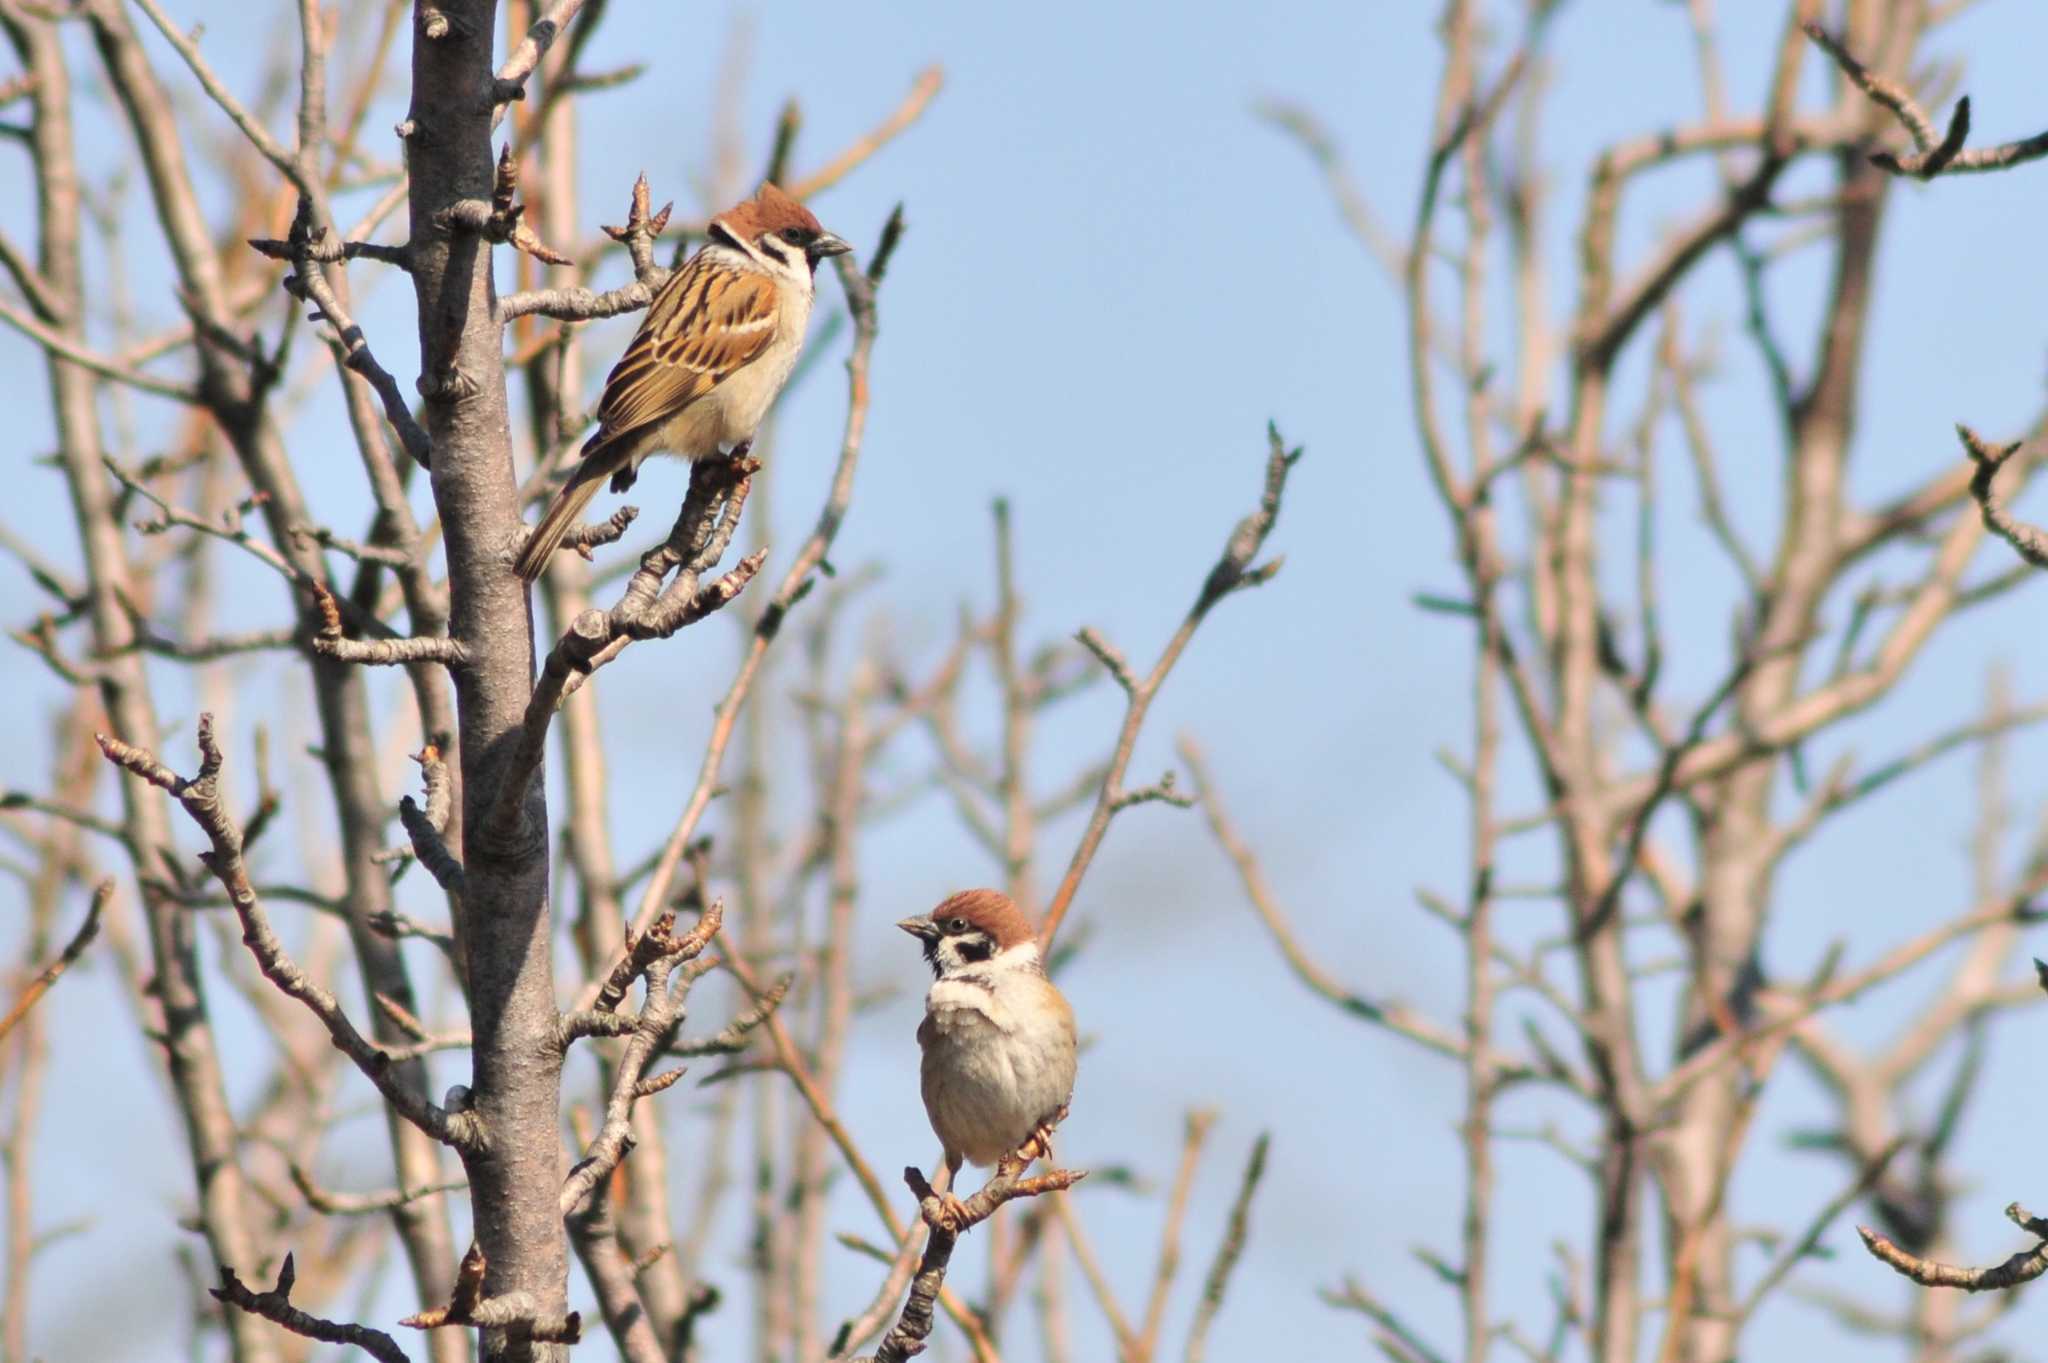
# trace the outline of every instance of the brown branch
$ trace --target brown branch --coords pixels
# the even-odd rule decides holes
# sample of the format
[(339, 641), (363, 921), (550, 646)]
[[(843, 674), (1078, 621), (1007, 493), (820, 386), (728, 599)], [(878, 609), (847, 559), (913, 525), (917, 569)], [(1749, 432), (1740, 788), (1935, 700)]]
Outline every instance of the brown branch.
[(684, 1057), (735, 1054), (745, 1049), (749, 1035), (765, 1023), (786, 998), (795, 980), (795, 975), (790, 973), (782, 976), (730, 1023), (714, 1036), (685, 1042), (673, 1042), (662, 1048), (661, 1054)]
[(646, 308), (669, 272), (654, 263), (653, 244), (671, 221), (672, 202), (654, 213), (645, 174), (637, 177), (630, 196), (627, 222), (623, 227), (603, 226), (604, 234), (627, 247), (635, 278), (631, 284), (600, 293), (583, 286), (525, 290), (500, 298), (496, 316), (504, 323), (526, 315), (540, 315), (563, 321), (598, 320)]
[(1191, 738), (1183, 737), (1177, 750), (1195, 778), (1198, 801), (1217, 843), (1236, 868), (1247, 899), (1273, 938), (1291, 971), (1310, 991), (1349, 1014), (1386, 1028), (1448, 1058), (1462, 1059), (1467, 1046), (1458, 1037), (1398, 1001), (1375, 1001), (1349, 989), (1328, 973), (1299, 940), (1266, 879), (1256, 855), (1229, 818), (1202, 750)]
[(401, 1319), (399, 1324), (422, 1330), (450, 1327), (470, 1327), (505, 1330), (514, 1336), (538, 1342), (577, 1343), (581, 1336), (580, 1313), (571, 1311), (559, 1316), (543, 1311), (530, 1292), (519, 1290), (495, 1296), (483, 1295), (488, 1263), (480, 1246), (473, 1243), (461, 1262), (448, 1306), (429, 1309)]
[(1971, 461), (1974, 470), (1969, 483), (1970, 494), (1978, 504), (1984, 526), (2009, 543), (2027, 563), (2040, 568), (2048, 568), (2048, 531), (2014, 518), (1994, 492), (1994, 483), (2000, 470), (2025, 442), (2015, 442), (1995, 448), (1968, 426), (1958, 424), (1957, 431)]
[(173, 795), (207, 836), (212, 848), (200, 858), (224, 888), (243, 928), (243, 940), (264, 976), (286, 995), (299, 1001), (324, 1025), (335, 1045), (360, 1069), (394, 1110), (435, 1139), (464, 1150), (475, 1142), (474, 1119), (465, 1113), (450, 1113), (419, 1096), (401, 1078), (390, 1056), (361, 1035), (332, 994), (314, 982), (285, 950), (269, 924), (244, 864), (242, 834), (223, 802), (218, 782), (223, 758), (214, 738), (211, 714), (201, 714), (197, 733), (202, 761), (198, 777), (186, 780), (162, 764), (154, 755), (101, 733), (94, 736), (107, 760)]
[(1334, 1307), (1358, 1312), (1374, 1322), (1383, 1333), (1376, 1342), (1398, 1363), (1449, 1363), (1444, 1355), (1412, 1328), (1399, 1313), (1386, 1305), (1354, 1279), (1347, 1279), (1341, 1289), (1325, 1289), (1318, 1292), (1325, 1302)]
[(341, 240), (323, 232), (315, 239), (300, 241), (289, 239), (249, 238), (246, 245), (269, 258), (290, 263), (305, 261), (325, 264), (361, 259), (376, 261), (410, 272), (412, 265), (411, 248), (406, 245), (394, 245), (365, 241)]
[(1188, 1112), (1184, 1125), (1182, 1153), (1169, 1198), (1152, 1286), (1137, 1337), (1137, 1358), (1150, 1359), (1157, 1354), (1167, 1297), (1179, 1267), (1181, 1231), (1201, 1149), (1218, 1116), (1214, 1110), (1199, 1110)]
[(301, 195), (310, 198), (318, 195), (319, 188), (300, 159), (285, 148), (231, 92), (199, 52), (196, 35), (179, 31), (155, 0), (133, 0), (137, 6), (184, 61), (207, 94), (264, 158), (291, 182)]
[(201, 395), (195, 386), (159, 378), (98, 352), (38, 319), (22, 311), (6, 300), (0, 298), (0, 319), (54, 355), (71, 361), (103, 377), (132, 386), (138, 390), (189, 404), (201, 403)]
[(1850, 52), (1843, 41), (1815, 22), (1802, 25), (1806, 35), (1832, 58), (1854, 86), (1894, 116), (1913, 140), (1917, 154), (1902, 157), (1886, 150), (1871, 155), (1871, 162), (1892, 173), (1928, 180), (1942, 174), (1994, 172), (2048, 155), (2048, 132), (1993, 147), (1963, 151), (1972, 120), (1969, 97), (1959, 99), (1946, 132), (1937, 140), (1931, 119), (1905, 88), (1867, 67)]
[(2016, 1253), (1995, 1266), (1976, 1268), (1948, 1265), (1907, 1252), (1888, 1237), (1867, 1226), (1858, 1226), (1858, 1232), (1870, 1254), (1922, 1286), (1955, 1288), (1970, 1292), (2001, 1290), (2021, 1285), (2048, 1273), (2048, 1220), (2034, 1217), (2016, 1202), (2007, 1207), (2006, 1216), (2042, 1242), (2032, 1248)]
[(568, 1218), (569, 1234), (599, 1303), (599, 1307), (624, 1363), (666, 1363), (667, 1359), (635, 1279), (635, 1266), (622, 1249), (602, 1186), (583, 1211)]
[(467, 1189), (467, 1180), (459, 1179), (436, 1183), (416, 1188), (399, 1188), (377, 1193), (357, 1194), (332, 1191), (315, 1183), (309, 1171), (295, 1161), (288, 1166), (291, 1180), (313, 1210), (326, 1215), (354, 1216), (387, 1212), (424, 1199)]
[(1192, 606), (1144, 679), (1138, 679), (1117, 651), (1091, 629), (1076, 636), (1101, 660), (1128, 695), (1125, 713), (1091, 816), (1060, 883), (1048, 906), (1040, 935), (1041, 952), (1049, 947), (1126, 793), (1122, 782), (1149, 708), (1172, 669), (1208, 612), (1226, 596), (1269, 582), (1283, 563), (1278, 557), (1254, 566), (1253, 562), (1275, 525), (1287, 477), (1303, 451), (1286, 449), (1276, 428), (1269, 425), (1264, 484), (1258, 507), (1238, 523), (1204, 581)]
[[(632, 1111), (635, 1100), (674, 1081), (666, 1076), (653, 1088), (644, 1086), (642, 1076), (664, 1038), (680, 1021), (689, 984), (696, 977), (688, 972), (672, 988), (670, 978), (677, 968), (697, 958), (717, 933), (723, 920), (722, 901), (712, 900), (696, 925), (679, 940), (672, 935), (673, 917), (665, 915), (629, 952), (629, 959), (645, 962), (639, 972), (646, 984), (646, 998), (630, 1040), (616, 1062), (603, 1125), (565, 1181), (560, 1198), (563, 1216), (575, 1217), (630, 1149)], [(571, 1038), (564, 1032), (563, 1045)]]
[(873, 155), (918, 119), (943, 85), (943, 70), (935, 64), (920, 73), (902, 102), (875, 128), (852, 144), (825, 166), (788, 186), (789, 193), (800, 199), (809, 198), (832, 186)]
[(889, 1331), (869, 1363), (902, 1363), (924, 1351), (934, 1323), (935, 1308), (958, 1236), (993, 1215), (1006, 1201), (1065, 1191), (1086, 1176), (1085, 1171), (1056, 1170), (1031, 1178), (1021, 1178), (1021, 1170), (998, 1173), (982, 1190), (960, 1203), (958, 1215), (952, 1213), (915, 1166), (904, 1169), (904, 1179), (919, 1201), (920, 1213), (931, 1234), (898, 1323)]
[(409, 1363), (408, 1357), (391, 1336), (365, 1326), (328, 1321), (294, 1307), (288, 1299), (296, 1277), (293, 1254), (287, 1253), (280, 1267), (274, 1288), (258, 1294), (244, 1284), (231, 1266), (220, 1265), (221, 1285), (208, 1291), (217, 1300), (273, 1322), (295, 1334), (323, 1342), (352, 1345), (384, 1363)]
[(637, 507), (628, 505), (621, 507), (603, 522), (579, 525), (571, 528), (562, 539), (562, 546), (571, 550), (588, 560), (592, 558), (588, 550), (620, 541), (639, 513)]
[[(527, 803), (528, 787), (539, 768), (554, 715), (562, 702), (581, 682), (637, 640), (667, 638), (728, 605), (753, 580), (765, 558), (765, 549), (749, 555), (721, 576), (706, 582), (701, 577), (720, 561), (736, 529), (759, 462), (745, 457), (731, 460), (702, 460), (692, 465), (690, 488), (667, 540), (647, 552), (616, 605), (608, 611), (589, 609), (577, 615), (550, 651), (529, 698), (515, 748), (501, 775), (499, 794), (490, 817), (490, 827), (506, 838), (515, 835)], [(661, 586), (672, 570), (674, 582)]]
[(1835, 1221), (1847, 1208), (1877, 1185), (1895, 1157), (1909, 1141), (1902, 1135), (1889, 1143), (1876, 1157), (1865, 1162), (1857, 1178), (1826, 1203), (1810, 1221), (1806, 1230), (1790, 1248), (1779, 1255), (1760, 1277), (1745, 1297), (1739, 1309), (1739, 1316), (1748, 1319), (1785, 1277), (1818, 1249), (1822, 1238)]
[(364, 378), (378, 395), (386, 418), (409, 456), (423, 468), (431, 464), (431, 440), (418, 422), (395, 378), (378, 362), (365, 337), (318, 266), (318, 254), (327, 249), (329, 233), (325, 224), (315, 224), (311, 197), (301, 197), (286, 244), (293, 252), (294, 272), (281, 281), (289, 294), (316, 307), (316, 319), (325, 321), (331, 329), (329, 340), (341, 365)]
[(345, 637), (338, 601), (324, 585), (314, 584), (314, 597), (321, 614), (321, 624), (311, 640), (315, 652), (340, 662), (367, 665), (400, 666), (418, 662), (435, 662), (452, 668), (467, 665), (469, 651), (460, 641), (443, 635), (366, 640)]
[(524, 99), (524, 84), (583, 6), (586, 0), (552, 0), (546, 12), (534, 22), (497, 71), (493, 85), (493, 96), (495, 104), (502, 105)]
[(96, 886), (85, 918), (71, 939), (55, 958), (39, 970), (0, 1021), (0, 1041), (4, 1039), (81, 955), (97, 934), (102, 913), (113, 892), (115, 882), (106, 878)]
[[(465, 890), (465, 874), (462, 864), (443, 837), (448, 815), (445, 806), (438, 822), (432, 814), (435, 791), (430, 779), (428, 790), (429, 806), (423, 811), (410, 796), (402, 797), (399, 808), (401, 822), (409, 838), (413, 854), (444, 891), (459, 898)], [(446, 787), (444, 783), (442, 798), (446, 802)]]

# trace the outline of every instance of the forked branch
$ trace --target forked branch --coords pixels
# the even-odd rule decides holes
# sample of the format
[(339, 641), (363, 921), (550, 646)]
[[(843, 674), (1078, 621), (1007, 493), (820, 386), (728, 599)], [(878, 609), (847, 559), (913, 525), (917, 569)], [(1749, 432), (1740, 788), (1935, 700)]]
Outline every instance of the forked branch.
[(397, 1112), (436, 1139), (461, 1149), (473, 1148), (476, 1138), (474, 1120), (468, 1113), (451, 1113), (425, 1099), (402, 1079), (392, 1057), (362, 1036), (332, 994), (313, 981), (289, 955), (271, 927), (243, 859), (243, 834), (221, 795), (219, 778), (224, 760), (214, 736), (212, 714), (201, 715), (197, 735), (202, 764), (197, 778), (182, 778), (151, 754), (102, 733), (94, 737), (109, 761), (175, 796), (212, 844), (200, 858), (222, 886), (243, 927), (243, 940), (263, 975), (282, 992), (304, 1004), (326, 1028), (335, 1046), (350, 1058)]

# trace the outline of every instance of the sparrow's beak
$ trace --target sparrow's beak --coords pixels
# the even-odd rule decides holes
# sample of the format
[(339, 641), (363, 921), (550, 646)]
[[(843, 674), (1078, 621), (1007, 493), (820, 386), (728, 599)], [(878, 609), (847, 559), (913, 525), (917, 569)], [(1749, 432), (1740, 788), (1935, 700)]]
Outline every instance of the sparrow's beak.
[(902, 930), (926, 942), (937, 940), (939, 933), (938, 928), (929, 915), (920, 915), (901, 920), (896, 924)]
[(808, 245), (807, 254), (813, 264), (824, 258), (847, 253), (853, 249), (850, 244), (841, 238), (829, 232), (823, 232)]

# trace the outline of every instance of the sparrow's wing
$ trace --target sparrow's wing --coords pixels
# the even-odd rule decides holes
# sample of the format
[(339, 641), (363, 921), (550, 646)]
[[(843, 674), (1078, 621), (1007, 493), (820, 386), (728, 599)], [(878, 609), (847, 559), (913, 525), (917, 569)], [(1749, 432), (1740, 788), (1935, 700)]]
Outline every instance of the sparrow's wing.
[(774, 281), (762, 273), (734, 270), (699, 253), (666, 282), (654, 299), (637, 334), (608, 377), (598, 410), (599, 432), (585, 452), (617, 435), (670, 417), (758, 357), (769, 346), (776, 330), (777, 296)]

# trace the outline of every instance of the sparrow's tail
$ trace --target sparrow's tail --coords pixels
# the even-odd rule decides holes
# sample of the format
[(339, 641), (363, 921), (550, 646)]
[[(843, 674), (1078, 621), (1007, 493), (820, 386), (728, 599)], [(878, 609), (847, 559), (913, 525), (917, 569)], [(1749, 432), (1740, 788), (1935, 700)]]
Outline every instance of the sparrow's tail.
[(579, 522), (583, 511), (610, 470), (599, 466), (605, 461), (586, 459), (580, 461), (569, 481), (556, 495), (523, 548), (514, 568), (522, 579), (532, 582), (540, 576), (567, 535)]

